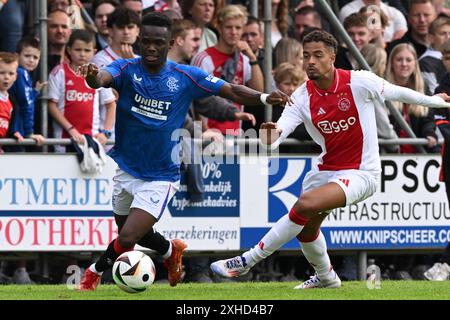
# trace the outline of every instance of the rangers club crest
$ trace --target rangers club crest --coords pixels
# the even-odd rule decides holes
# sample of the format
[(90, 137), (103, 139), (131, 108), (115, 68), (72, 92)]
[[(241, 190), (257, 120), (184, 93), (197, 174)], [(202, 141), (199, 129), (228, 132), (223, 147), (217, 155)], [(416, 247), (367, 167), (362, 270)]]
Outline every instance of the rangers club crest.
[(343, 97), (339, 99), (338, 104), (338, 108), (342, 111), (346, 111), (350, 109), (351, 104), (349, 99), (345, 97)]
[(169, 91), (174, 92), (178, 90), (179, 86), (177, 83), (178, 81), (177, 79), (173, 77), (169, 77), (167, 82), (167, 86), (169, 90)]

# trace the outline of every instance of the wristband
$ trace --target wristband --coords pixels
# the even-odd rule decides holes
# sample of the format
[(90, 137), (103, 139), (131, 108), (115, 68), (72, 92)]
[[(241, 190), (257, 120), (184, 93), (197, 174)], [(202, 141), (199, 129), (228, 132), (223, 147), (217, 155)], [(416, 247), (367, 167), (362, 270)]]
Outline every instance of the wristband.
[(109, 139), (112, 135), (112, 132), (109, 130), (100, 130), (99, 132), (104, 134), (106, 137), (107, 138)]
[(272, 105), (269, 103), (267, 103), (267, 98), (269, 95), (270, 94), (266, 94), (264, 93), (260, 95), (260, 101), (265, 105)]
[(255, 61), (251, 61), (248, 63), (252, 66), (257, 65), (258, 64), (258, 60), (253, 60)]
[(71, 126), (65, 130), (67, 131), (65, 132), (69, 133), (70, 130), (74, 129), (74, 126)]

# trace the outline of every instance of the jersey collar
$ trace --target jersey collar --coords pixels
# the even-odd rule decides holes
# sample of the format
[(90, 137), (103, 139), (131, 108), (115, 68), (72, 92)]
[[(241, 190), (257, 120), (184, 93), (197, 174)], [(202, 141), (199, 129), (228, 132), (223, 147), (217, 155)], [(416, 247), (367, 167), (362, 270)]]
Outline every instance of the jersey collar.
[(334, 79), (332, 83), (328, 88), (324, 90), (319, 88), (312, 82), (314, 89), (318, 95), (323, 96), (328, 94), (329, 93), (336, 93), (337, 89), (339, 85), (339, 73), (337, 68), (336, 67), (334, 75)]

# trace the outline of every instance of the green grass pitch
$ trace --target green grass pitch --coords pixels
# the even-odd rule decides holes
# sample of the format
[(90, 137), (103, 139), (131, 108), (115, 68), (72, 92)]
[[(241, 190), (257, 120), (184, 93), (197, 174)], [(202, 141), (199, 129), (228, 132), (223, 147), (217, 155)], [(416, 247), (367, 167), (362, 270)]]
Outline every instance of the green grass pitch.
[(369, 290), (364, 281), (343, 282), (342, 289), (323, 289), (295, 290), (291, 289), (299, 282), (245, 282), (205, 284), (193, 283), (180, 284), (173, 288), (166, 284), (155, 284), (143, 293), (129, 294), (122, 291), (114, 285), (102, 285), (94, 292), (80, 292), (68, 289), (65, 285), (0, 285), (0, 300), (279, 300), (407, 300), (411, 299), (426, 300), (450, 300), (450, 281), (435, 282), (419, 281), (383, 281), (379, 290)]

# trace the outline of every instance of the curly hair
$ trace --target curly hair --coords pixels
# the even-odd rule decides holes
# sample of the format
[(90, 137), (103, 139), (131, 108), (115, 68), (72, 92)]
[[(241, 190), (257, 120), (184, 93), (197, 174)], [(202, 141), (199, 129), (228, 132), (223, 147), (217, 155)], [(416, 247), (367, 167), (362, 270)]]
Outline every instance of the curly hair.
[(305, 36), (302, 43), (303, 47), (307, 43), (316, 42), (320, 42), (324, 43), (326, 47), (332, 49), (333, 53), (336, 54), (337, 52), (338, 44), (336, 39), (329, 33), (325, 31), (321, 30), (315, 30)]

